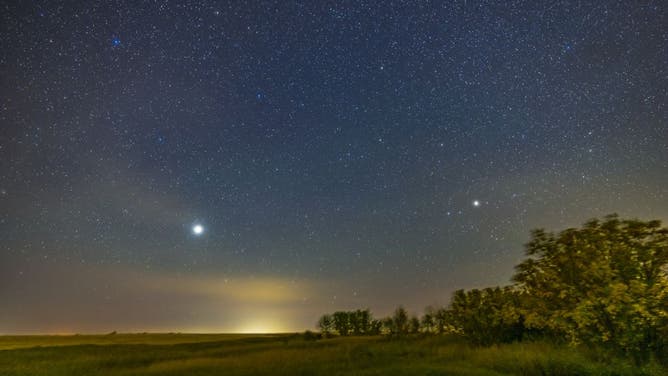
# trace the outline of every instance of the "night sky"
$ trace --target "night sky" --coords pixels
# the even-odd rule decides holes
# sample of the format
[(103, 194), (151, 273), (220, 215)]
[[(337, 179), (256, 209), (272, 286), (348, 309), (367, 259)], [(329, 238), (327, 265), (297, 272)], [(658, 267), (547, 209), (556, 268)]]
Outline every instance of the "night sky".
[(280, 331), (312, 329), (321, 314), (341, 309), (370, 308), (377, 317), (389, 314), (399, 303), (417, 315), (428, 305), (446, 305), (454, 289), (508, 284), (532, 227), (560, 230), (615, 211), (625, 217), (668, 220), (668, 19), (665, 1), (390, 1), (300, 1), (199, 2), (188, 1), (14, 1), (0, 6), (0, 333), (77, 333), (117, 331)]

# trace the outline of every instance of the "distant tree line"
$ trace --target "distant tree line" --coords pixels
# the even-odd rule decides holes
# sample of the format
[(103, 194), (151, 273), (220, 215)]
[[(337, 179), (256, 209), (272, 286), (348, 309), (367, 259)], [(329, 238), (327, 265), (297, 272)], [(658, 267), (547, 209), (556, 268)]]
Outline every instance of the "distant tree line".
[(452, 333), (466, 337), (474, 344), (483, 346), (542, 338), (575, 345), (582, 344), (599, 347), (633, 359), (640, 364), (653, 357), (668, 362), (668, 228), (662, 227), (660, 221), (621, 220), (617, 215), (610, 215), (601, 220), (591, 220), (579, 228), (567, 229), (556, 234), (540, 229), (532, 231), (530, 242), (525, 245), (526, 259), (518, 265), (510, 286), (455, 291), (448, 306), (440, 308), (428, 307), (421, 319), (409, 315), (404, 308), (398, 307), (392, 316), (380, 320), (374, 319), (369, 310), (341, 311), (322, 316), (318, 323), (319, 330), (324, 336), (377, 335), (403, 336), (413, 334), (441, 334)]
[(361, 335), (377, 335), (381, 333), (381, 322), (372, 318), (371, 312), (367, 309), (366, 310), (344, 311), (338, 311), (331, 314), (322, 315), (318, 323), (318, 327), (321, 333), (326, 336), (337, 335), (345, 336), (352, 335), (360, 336)]
[(341, 311), (323, 315), (319, 320), (317, 326), (323, 336), (329, 336), (337, 335), (342, 336), (378, 335), (382, 334), (393, 335), (403, 335), (420, 333), (421, 325), (420, 321), (416, 316), (409, 317), (408, 313), (403, 307), (399, 307), (395, 311), (393, 316), (382, 319), (383, 320), (374, 319), (369, 310)]

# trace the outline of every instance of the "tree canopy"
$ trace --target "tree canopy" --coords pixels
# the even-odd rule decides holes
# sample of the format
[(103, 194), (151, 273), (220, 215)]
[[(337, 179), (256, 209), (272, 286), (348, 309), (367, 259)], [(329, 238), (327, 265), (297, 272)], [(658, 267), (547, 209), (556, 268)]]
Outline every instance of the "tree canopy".
[(518, 265), (516, 274), (513, 278), (520, 293), (526, 298), (521, 310), (527, 327), (542, 329), (553, 334), (563, 336), (572, 343), (591, 343), (602, 344), (631, 355), (645, 357), (651, 351), (663, 346), (660, 334), (668, 324), (668, 229), (661, 227), (661, 221), (622, 220), (616, 215), (610, 215), (601, 220), (591, 220), (581, 228), (571, 228), (556, 234), (540, 230), (533, 230), (531, 240), (526, 246), (527, 259)]

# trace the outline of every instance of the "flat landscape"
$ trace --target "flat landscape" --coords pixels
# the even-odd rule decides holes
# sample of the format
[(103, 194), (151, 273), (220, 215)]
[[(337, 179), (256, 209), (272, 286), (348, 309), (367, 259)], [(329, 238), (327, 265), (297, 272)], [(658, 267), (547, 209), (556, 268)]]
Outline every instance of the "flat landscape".
[(451, 336), (437, 336), (397, 338), (380, 337), (353, 337), (312, 340), (300, 334), (253, 335), (226, 334), (114, 334), (110, 335), (34, 336), (0, 336), (0, 376), (31, 375), (304, 375), (642, 375), (665, 375), (667, 370), (653, 363), (640, 368), (626, 361), (606, 358), (586, 350), (556, 346), (545, 343), (519, 343), (483, 348), (472, 347), (459, 338)]

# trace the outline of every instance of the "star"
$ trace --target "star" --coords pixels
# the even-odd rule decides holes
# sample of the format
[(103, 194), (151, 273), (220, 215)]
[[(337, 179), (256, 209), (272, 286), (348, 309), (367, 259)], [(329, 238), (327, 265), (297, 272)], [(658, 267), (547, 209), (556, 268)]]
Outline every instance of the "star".
[(201, 235), (204, 231), (204, 227), (201, 225), (197, 224), (192, 227), (192, 230), (193, 234), (197, 235)]
[(481, 204), (479, 200), (474, 200), (472, 203), (474, 207), (480, 207)]

